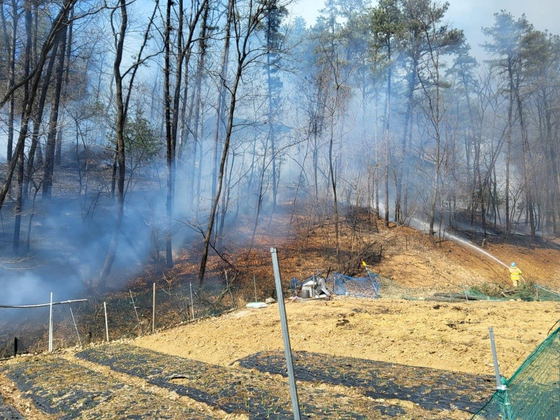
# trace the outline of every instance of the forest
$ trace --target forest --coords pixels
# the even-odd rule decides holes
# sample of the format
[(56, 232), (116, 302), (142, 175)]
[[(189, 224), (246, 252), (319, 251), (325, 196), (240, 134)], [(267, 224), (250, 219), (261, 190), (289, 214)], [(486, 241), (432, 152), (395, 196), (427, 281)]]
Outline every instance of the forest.
[(497, 10), (492, 26), (483, 29), (488, 60), (476, 60), (461, 28), (452, 27), (445, 18), (449, 4), (432, 0), (327, 0), (315, 23), (290, 15), (290, 0), (87, 0), (0, 0), (0, 160), (1, 267), (4, 279), (16, 280), (41, 267), (29, 284), (57, 275), (103, 290), (112, 283), (115, 264), (144, 263), (152, 259), (171, 269), (176, 251), (197, 237), (198, 283), (204, 283), (209, 255), (222, 254), (228, 246), (230, 226), (245, 224), (247, 247), (253, 248), (258, 227), (285, 235), (291, 227), (277, 225), (275, 215), (289, 213), (332, 220), (337, 252), (341, 216), (360, 208), (397, 225), (423, 223), (431, 235), (452, 227), (504, 235), (521, 234), (533, 238), (558, 235), (560, 227), (560, 124), (560, 38), (551, 32), (536, 30), (526, 17)]

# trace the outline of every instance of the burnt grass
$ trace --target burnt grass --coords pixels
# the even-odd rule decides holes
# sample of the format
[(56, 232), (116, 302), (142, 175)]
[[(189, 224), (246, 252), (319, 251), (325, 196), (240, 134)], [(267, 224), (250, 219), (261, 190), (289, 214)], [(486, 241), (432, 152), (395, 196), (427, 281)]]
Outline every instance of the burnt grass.
[[(476, 413), (494, 393), (493, 385), (495, 380), (492, 376), (479, 376), (470, 374), (451, 372), (442, 370), (369, 360), (306, 352), (298, 352), (293, 355), (296, 380), (308, 382), (319, 382), (350, 387), (359, 388), (368, 396), (375, 399), (384, 398), (394, 398), (413, 402), (428, 410), (457, 409), (471, 413)], [(284, 354), (280, 352), (259, 352), (234, 362), (245, 368), (287, 376)]]
[[(14, 382), (25, 397), (29, 398), (37, 409), (60, 420), (73, 419), (98, 419), (102, 418), (135, 419), (149, 418), (168, 419), (210, 419), (206, 415), (192, 410), (170, 400), (163, 400), (158, 396), (123, 383), (61, 358), (51, 357), (29, 358), (19, 363), (4, 366), (1, 370)], [(20, 418), (24, 417), (5, 417), (0, 418)]]
[(0, 419), (7, 420), (24, 420), (25, 418), (21, 413), (11, 406), (7, 404), (1, 394), (0, 396)]

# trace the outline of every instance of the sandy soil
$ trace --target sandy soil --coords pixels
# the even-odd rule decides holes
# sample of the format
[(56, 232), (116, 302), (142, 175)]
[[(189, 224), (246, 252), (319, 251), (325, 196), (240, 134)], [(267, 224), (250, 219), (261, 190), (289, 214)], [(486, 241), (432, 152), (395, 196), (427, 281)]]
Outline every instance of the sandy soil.
[[(534, 348), (543, 340), (558, 319), (558, 304), (550, 302), (483, 302), (447, 303), (383, 298), (376, 300), (349, 298), (339, 298), (329, 301), (316, 300), (288, 302), (286, 308), (288, 319), (292, 349), (392, 362), (478, 374), (494, 374), (488, 328), (493, 327), (496, 341), (501, 373), (509, 377)], [(134, 344), (158, 351), (227, 366), (240, 358), (263, 350), (284, 350), (277, 303), (263, 309), (241, 309), (219, 318), (207, 319), (135, 340)]]

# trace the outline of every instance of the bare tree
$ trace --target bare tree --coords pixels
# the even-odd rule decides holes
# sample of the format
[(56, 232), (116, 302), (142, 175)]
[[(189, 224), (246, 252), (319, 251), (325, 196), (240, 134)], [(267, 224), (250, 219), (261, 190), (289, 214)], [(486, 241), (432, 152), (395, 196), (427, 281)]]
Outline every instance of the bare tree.
[[(119, 0), (118, 5), (112, 10), (111, 17), (115, 47), (115, 57), (113, 65), (113, 75), (115, 84), (116, 104), (116, 119), (115, 124), (116, 146), (115, 153), (118, 171), (117, 186), (116, 218), (113, 233), (103, 267), (95, 285), (100, 290), (105, 289), (108, 277), (117, 254), (120, 233), (124, 212), (126, 165), (125, 161), (125, 128), (132, 89), (139, 66), (151, 57), (143, 55), (144, 51), (149, 40), (155, 14), (159, 6), (157, 0), (144, 34), (143, 39), (134, 63), (125, 72), (121, 70), (124, 48), (128, 27), (128, 12), (126, 0)], [(119, 13), (120, 23), (118, 30), (115, 26), (117, 21), (117, 13)], [(125, 86), (125, 79), (128, 75), (127, 86)]]
[[(228, 20), (225, 24), (232, 29), (231, 38), (234, 49), (232, 76), (231, 81), (226, 77), (224, 61), (222, 63), (222, 77), (223, 89), (221, 93), (229, 92), (229, 104), (223, 144), (221, 148), (221, 156), (216, 177), (216, 189), (213, 195), (212, 204), (208, 219), (208, 224), (204, 236), (204, 242), (199, 273), (199, 283), (203, 283), (214, 225), (220, 198), (221, 197), (225, 172), (234, 126), (234, 119), (239, 99), (238, 92), (242, 78), (248, 67), (265, 54), (262, 48), (253, 46), (251, 41), (256, 32), (260, 29), (269, 9), (265, 2), (255, 2), (251, 0), (244, 2), (237, 2), (230, 0), (228, 4)], [(226, 61), (229, 48), (229, 37), (226, 30), (226, 43), (224, 47), (224, 56)]]
[[(55, 43), (59, 32), (64, 30), (70, 11), (76, 2), (76, 0), (66, 0), (55, 17), (46, 38), (41, 47), (41, 52), (34, 67), (30, 72), (28, 76), (8, 90), (0, 102), (0, 107), (13, 98), (14, 94), (18, 90), (28, 82), (30, 82), (28, 93), (28, 97), (22, 115), (22, 120), (17, 143), (14, 152), (14, 156), (20, 155), (24, 148), (29, 128), (29, 122), (35, 110), (35, 99), (37, 95), (42, 77), (44, 67), (49, 57), (49, 54)], [(0, 209), (2, 208), (7, 194), (10, 187), (17, 163), (17, 159), (12, 159), (9, 165), (5, 179), (0, 190)]]

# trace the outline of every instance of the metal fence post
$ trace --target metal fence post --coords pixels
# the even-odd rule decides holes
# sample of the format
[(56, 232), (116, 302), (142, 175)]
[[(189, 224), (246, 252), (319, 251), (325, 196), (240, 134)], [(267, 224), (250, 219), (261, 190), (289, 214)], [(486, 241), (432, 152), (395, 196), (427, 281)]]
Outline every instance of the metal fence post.
[(512, 420), (513, 418), (511, 408), (511, 403), (509, 399), (508, 389), (506, 383), (503, 382), (501, 376), (499, 372), (499, 367), (495, 343), (494, 335), (493, 331), (493, 327), (489, 327), (489, 333), (491, 344), (493, 359), (494, 366), (496, 378), (496, 382), (497, 392), (501, 394), (501, 403), (500, 401), (502, 415), (505, 420)]
[(152, 318), (152, 333), (155, 333), (156, 313), (156, 284), (154, 281), (153, 286), (153, 299)]
[(49, 328), (48, 347), (48, 351), (51, 352), (53, 351), (53, 292), (50, 293), (49, 315)]
[(109, 336), (108, 322), (107, 311), (107, 307), (106, 302), (103, 303), (104, 307), (105, 322), (106, 336), (106, 341), (108, 342), (110, 341)]
[(277, 299), (280, 313), (280, 317), (285, 351), (285, 355), (290, 386), (290, 390), (292, 402), (294, 417), (295, 420), (300, 420), (299, 404), (296, 384), (293, 366), (293, 361), (290, 342), (287, 319), (281, 281), (277, 252), (275, 248), (271, 248), (271, 251), (274, 273), (277, 295)]

